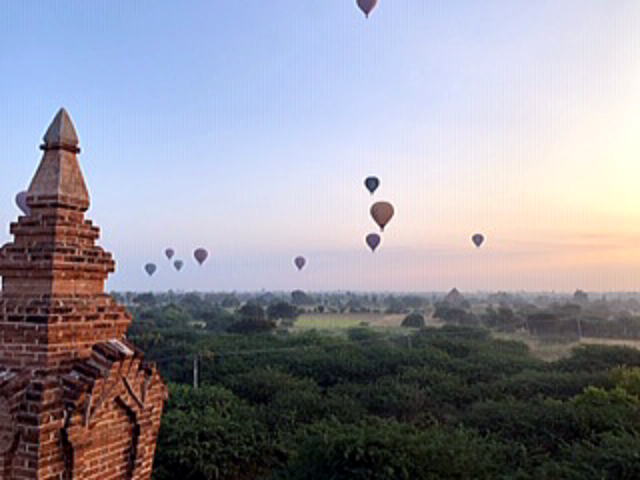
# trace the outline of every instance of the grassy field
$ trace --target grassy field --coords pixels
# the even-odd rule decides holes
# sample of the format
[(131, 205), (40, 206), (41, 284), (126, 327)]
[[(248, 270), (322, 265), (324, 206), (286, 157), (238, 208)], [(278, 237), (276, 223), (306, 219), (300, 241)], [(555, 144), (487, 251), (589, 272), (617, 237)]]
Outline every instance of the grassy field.
[(540, 358), (547, 361), (554, 361), (569, 355), (574, 348), (581, 345), (588, 345), (592, 344), (622, 346), (626, 346), (640, 349), (640, 341), (618, 339), (588, 338), (583, 338), (579, 341), (563, 343), (545, 342), (540, 340), (525, 333), (518, 333), (516, 334), (494, 334), (495, 337), (510, 340), (520, 341), (527, 344), (533, 353)]
[(370, 327), (399, 327), (405, 315), (390, 315), (370, 313), (362, 314), (355, 314), (351, 313), (345, 314), (319, 314), (313, 313), (300, 316), (295, 325), (297, 329), (303, 330), (308, 329), (343, 329), (357, 327), (366, 322)]
[[(342, 314), (334, 313), (308, 313), (300, 316), (295, 324), (295, 330), (301, 331), (314, 329), (337, 330), (342, 330), (357, 327), (365, 323), (374, 328), (397, 329), (406, 315), (390, 315), (379, 313), (365, 313), (361, 314), (349, 313)], [(640, 341), (626, 340), (618, 340), (591, 338), (584, 338), (579, 342), (556, 343), (543, 341), (523, 332), (512, 334), (493, 333), (496, 338), (519, 341), (527, 344), (533, 353), (540, 358), (547, 361), (553, 361), (569, 355), (572, 349), (582, 344), (595, 344), (628, 346), (640, 349)], [(426, 317), (427, 325), (432, 326), (443, 326), (432, 318)]]

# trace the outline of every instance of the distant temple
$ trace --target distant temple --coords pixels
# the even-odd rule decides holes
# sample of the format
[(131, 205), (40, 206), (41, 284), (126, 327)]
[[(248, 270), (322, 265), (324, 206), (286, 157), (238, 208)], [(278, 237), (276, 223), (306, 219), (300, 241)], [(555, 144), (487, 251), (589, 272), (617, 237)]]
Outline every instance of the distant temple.
[(100, 232), (84, 215), (90, 204), (88, 192), (77, 159), (78, 139), (69, 115), (61, 108), (47, 131), (41, 149), (45, 152), (26, 196), (30, 212), (11, 225), (14, 241), (0, 248), (0, 275), (2, 279), (0, 298), (0, 479), (31, 480), (150, 480), (160, 421), (167, 390), (155, 367), (144, 362), (143, 355), (124, 338), (132, 316), (104, 292), (106, 279), (116, 266), (111, 255), (95, 244)]
[(443, 302), (451, 306), (459, 307), (464, 305), (466, 300), (463, 295), (459, 292), (457, 288), (453, 288), (444, 298)]
[(580, 304), (584, 304), (589, 302), (589, 297), (587, 293), (582, 290), (578, 289), (573, 295), (573, 299), (576, 303)]

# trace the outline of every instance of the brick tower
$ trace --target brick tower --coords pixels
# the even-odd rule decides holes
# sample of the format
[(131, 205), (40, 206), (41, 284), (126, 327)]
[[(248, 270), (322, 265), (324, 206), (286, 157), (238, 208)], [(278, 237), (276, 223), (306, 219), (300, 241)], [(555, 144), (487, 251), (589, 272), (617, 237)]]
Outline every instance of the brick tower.
[(127, 311), (104, 293), (106, 279), (116, 266), (111, 255), (95, 244), (100, 230), (83, 217), (89, 206), (89, 196), (77, 159), (78, 139), (69, 115), (61, 108), (45, 134), (42, 159), (28, 191), (27, 200), (30, 212), (11, 225), (14, 241), (0, 248), (0, 273), (2, 280), (0, 299), (0, 479), (31, 480), (149, 480), (166, 392), (166, 388), (154, 366), (144, 362), (143, 355), (124, 337), (132, 318)]

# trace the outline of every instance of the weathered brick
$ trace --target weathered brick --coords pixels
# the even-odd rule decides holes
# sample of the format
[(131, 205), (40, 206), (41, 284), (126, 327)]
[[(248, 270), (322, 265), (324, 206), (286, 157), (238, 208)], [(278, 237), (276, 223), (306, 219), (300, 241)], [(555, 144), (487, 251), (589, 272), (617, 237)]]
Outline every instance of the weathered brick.
[(44, 155), (26, 197), (31, 213), (10, 225), (15, 240), (0, 249), (0, 273), (2, 280), (0, 299), (0, 479), (31, 480), (108, 480), (149, 480), (160, 419), (167, 391), (155, 367), (145, 362), (141, 353), (124, 337), (132, 317), (103, 290), (107, 277), (116, 267), (111, 255), (95, 244), (100, 232), (84, 215), (89, 206), (89, 197), (77, 160), (78, 147), (74, 129), (66, 113), (61, 110), (45, 136)]

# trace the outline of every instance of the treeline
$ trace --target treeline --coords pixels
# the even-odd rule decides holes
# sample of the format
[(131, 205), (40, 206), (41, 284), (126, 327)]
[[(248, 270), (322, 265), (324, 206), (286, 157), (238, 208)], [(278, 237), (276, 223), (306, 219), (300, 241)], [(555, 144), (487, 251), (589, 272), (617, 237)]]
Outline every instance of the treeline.
[(436, 295), (359, 293), (346, 292), (340, 293), (309, 293), (298, 289), (291, 292), (225, 293), (183, 293), (167, 292), (154, 294), (150, 293), (116, 292), (112, 293), (121, 303), (134, 308), (143, 306), (149, 308), (177, 304), (200, 308), (204, 305), (231, 310), (239, 308), (245, 304), (254, 304), (267, 309), (269, 305), (279, 302), (286, 302), (297, 306), (301, 311), (317, 313), (380, 313), (394, 314), (409, 313), (414, 310), (426, 310), (437, 299)]
[(366, 314), (403, 314), (406, 318), (403, 325), (418, 328), (435, 321), (458, 326), (485, 327), (495, 331), (511, 333), (524, 332), (547, 341), (576, 341), (583, 337), (640, 340), (640, 317), (633, 301), (589, 301), (578, 292), (572, 301), (559, 302), (540, 299), (539, 303), (532, 303), (519, 298), (492, 295), (467, 299), (458, 293), (439, 298), (415, 295), (353, 294), (310, 294), (297, 290), (289, 293), (228, 294), (222, 293), (200, 294), (119, 294), (119, 300), (126, 303), (136, 318), (132, 333), (136, 335), (159, 329), (201, 329), (210, 332), (246, 333), (271, 331), (277, 327), (291, 328), (299, 315), (311, 312), (318, 314), (352, 313), (363, 314), (363, 322), (367, 321)]
[(129, 335), (140, 336), (160, 330), (182, 330), (197, 329), (218, 333), (251, 333), (271, 331), (278, 327), (291, 328), (300, 314), (312, 312), (318, 314), (331, 314), (343, 312), (363, 314), (372, 313), (381, 313), (394, 314), (429, 310), (430, 302), (425, 298), (413, 295), (401, 296), (386, 295), (388, 296), (341, 294), (322, 294), (310, 295), (298, 289), (288, 294), (248, 294), (236, 296), (235, 294), (153, 294), (149, 293), (132, 296), (117, 294), (119, 301), (126, 304), (136, 319)]
[(470, 308), (441, 303), (436, 306), (434, 318), (446, 323), (461, 326), (481, 326), (501, 332), (510, 332), (525, 331), (536, 337), (552, 341), (575, 341), (585, 337), (596, 338), (640, 340), (640, 317), (625, 311), (615, 312), (604, 309), (595, 310), (589, 307), (571, 303), (555, 304), (543, 308), (533, 305), (527, 305), (523, 307), (497, 306), (487, 306), (482, 313), (473, 313)]
[[(640, 479), (640, 434), (640, 352), (629, 348), (594, 346), (581, 347), (568, 358), (548, 364), (532, 356), (523, 343), (495, 340), (485, 329), (448, 326), (440, 329), (426, 328), (405, 336), (354, 329), (341, 336), (310, 333), (291, 335), (225, 335), (165, 332), (152, 344), (139, 345), (157, 359), (165, 377), (173, 383), (161, 430), (154, 479), (187, 478), (195, 480), (226, 479), (290, 480), (316, 478), (341, 480), (466, 479), (538, 480), (543, 479)], [(200, 389), (192, 389), (192, 355), (200, 359)]]
[(136, 320), (129, 333), (134, 336), (140, 336), (149, 332), (189, 330), (205, 330), (209, 332), (219, 332), (242, 333), (268, 331), (274, 328), (279, 323), (290, 326), (303, 310), (295, 305), (283, 300), (275, 299), (269, 304), (264, 306), (255, 300), (232, 307), (223, 307), (220, 303), (211, 301), (196, 294), (189, 294), (177, 296), (169, 301), (164, 301), (156, 296), (148, 294), (135, 298), (135, 303), (131, 304), (129, 308)]

